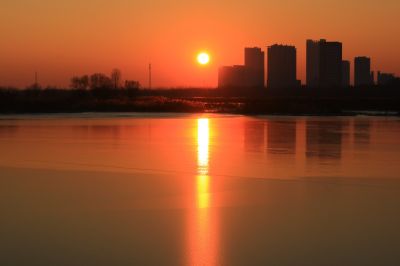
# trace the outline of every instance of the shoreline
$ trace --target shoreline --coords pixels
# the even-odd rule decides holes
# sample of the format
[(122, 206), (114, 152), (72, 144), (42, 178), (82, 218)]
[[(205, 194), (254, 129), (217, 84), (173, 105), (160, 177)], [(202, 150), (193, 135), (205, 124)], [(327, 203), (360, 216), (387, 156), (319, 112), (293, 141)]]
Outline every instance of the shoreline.
[(119, 113), (124, 112), (147, 113), (205, 113), (222, 114), (255, 115), (306, 116), (354, 116), (358, 115), (375, 116), (400, 116), (400, 90), (392, 90), (378, 92), (375, 87), (373, 90), (360, 91), (342, 90), (318, 91), (273, 91), (242, 94), (230, 94), (225, 91), (213, 90), (197, 90), (193, 91), (177, 90), (164, 91), (160, 90), (149, 91), (105, 90), (98, 91), (78, 90), (0, 90), (0, 114), (50, 114), (65, 113), (69, 114), (78, 113)]
[(313, 113), (304, 113), (300, 114), (288, 113), (249, 113), (227, 112), (191, 112), (147, 111), (130, 111), (126, 112), (114, 111), (109, 111), (105, 112), (99, 111), (87, 111), (65, 112), (50, 112), (30, 112), (8, 113), (0, 113), (0, 120), (8, 120), (8, 117), (22, 117), (26, 116), (35, 117), (41, 117), (46, 118), (47, 115), (50, 119), (52, 116), (59, 117), (72, 117), (79, 116), (85, 118), (85, 116), (92, 118), (94, 114), (96, 117), (113, 118), (131, 118), (147, 116), (150, 118), (154, 116), (158, 118), (165, 116), (167, 118), (171, 116), (202, 115), (207, 115), (240, 116), (256, 117), (260, 116), (277, 117), (393, 117), (397, 118), (400, 117), (400, 112), (384, 111), (346, 111), (342, 113), (319, 114)]

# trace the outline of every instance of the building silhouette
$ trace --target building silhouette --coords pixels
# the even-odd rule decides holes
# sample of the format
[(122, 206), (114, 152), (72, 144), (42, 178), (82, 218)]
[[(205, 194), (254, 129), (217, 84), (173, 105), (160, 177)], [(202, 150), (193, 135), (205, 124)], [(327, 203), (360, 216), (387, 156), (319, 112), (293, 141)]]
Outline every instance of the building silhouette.
[(371, 70), (371, 61), (369, 57), (362, 56), (360, 57), (355, 57), (354, 62), (354, 85), (357, 86), (368, 86), (373, 85), (374, 81), (373, 71), (372, 73)]
[[(342, 60), (342, 43), (335, 41), (328, 41), (324, 39), (316, 40), (307, 39), (306, 42), (306, 83), (309, 88), (329, 88), (350, 87), (350, 61), (346, 60)], [(244, 50), (244, 65), (223, 66), (219, 68), (218, 75), (218, 88), (224, 88), (237, 87), (235, 88), (257, 89), (264, 88), (265, 84), (265, 55), (261, 48), (255, 47), (246, 47)], [(301, 83), (296, 77), (296, 50), (295, 46), (275, 44), (267, 48), (267, 84), (268, 88), (287, 88), (300, 87)], [(375, 83), (374, 72), (371, 71), (371, 59), (367, 56), (354, 57), (354, 86), (370, 86)], [(390, 73), (382, 73), (378, 72), (377, 80), (377, 84), (384, 85), (400, 82), (400, 78)]]
[(241, 65), (235, 65), (233, 66), (224, 66), (219, 68), (218, 81), (218, 87), (220, 88), (233, 87), (247, 87), (247, 72), (245, 66)]
[(276, 44), (268, 47), (268, 60), (267, 58), (268, 72), (267, 76), (268, 82), (268, 88), (285, 88), (296, 87), (299, 85), (299, 81), (296, 78), (296, 49), (294, 46), (282, 45), (278, 45)]
[(307, 40), (306, 43), (306, 85), (309, 87), (314, 88), (319, 87), (319, 75), (320, 77), (319, 70), (320, 48), (319, 42), (311, 40)]
[(344, 60), (342, 62), (342, 87), (346, 87), (345, 88), (350, 86), (350, 61)]
[(245, 66), (247, 70), (248, 74), (248, 86), (253, 87), (264, 87), (265, 76), (264, 63), (264, 52), (260, 49), (262, 48), (254, 47), (252, 48), (245, 48)]
[(377, 84), (380, 85), (388, 85), (394, 82), (398, 79), (393, 73), (383, 73), (379, 71), (377, 73)]
[(245, 65), (223, 66), (219, 68), (218, 79), (218, 88), (235, 87), (242, 87), (253, 88), (263, 88), (264, 86), (265, 75), (264, 66), (264, 53), (260, 48), (255, 47), (251, 48), (245, 48), (245, 59), (244, 57)]
[(338, 87), (342, 86), (342, 43), (338, 42), (329, 42), (324, 39), (318, 40), (320, 41), (308, 40), (306, 42), (306, 48), (307, 52), (306, 63), (306, 80), (307, 86), (314, 88), (318, 87), (323, 88)]
[(341, 77), (342, 73), (341, 66), (342, 68), (342, 43), (338, 42), (322, 42), (321, 45), (320, 56), (321, 54), (320, 61), (320, 86), (325, 88), (328, 87), (340, 87), (342, 83)]

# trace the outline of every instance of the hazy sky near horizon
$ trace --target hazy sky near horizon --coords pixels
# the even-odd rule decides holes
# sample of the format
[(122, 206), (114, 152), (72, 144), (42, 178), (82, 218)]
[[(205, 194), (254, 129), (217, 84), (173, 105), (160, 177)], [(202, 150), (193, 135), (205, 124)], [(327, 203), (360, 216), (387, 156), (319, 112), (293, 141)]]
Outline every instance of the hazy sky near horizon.
[[(14, 86), (23, 87), (33, 83), (35, 70), (39, 75), (39, 82), (45, 86), (49, 85), (67, 87), (71, 76), (102, 72), (109, 74), (114, 67), (121, 69), (123, 78), (139, 80), (146, 87), (148, 83), (148, 63), (153, 63), (153, 85), (162, 87), (197, 86), (217, 86), (217, 70), (220, 65), (243, 64), (243, 47), (248, 46), (259, 46), (265, 50), (266, 46), (276, 43), (291, 44), (297, 46), (298, 78), (305, 80), (305, 39), (323, 39), (343, 41), (343, 58), (353, 61), (354, 56), (363, 55), (372, 57), (372, 69), (400, 74), (400, 26), (398, 22), (400, 0), (355, 0), (351, 1), (339, 0), (295, 0), (287, 1), (277, 0), (183, 1), (151, 0), (145, 1), (121, 0), (108, 1), (102, 0), (2, 0), (0, 4), (0, 86)], [(195, 62), (196, 53), (206, 49), (213, 58), (209, 66), (201, 67)]]

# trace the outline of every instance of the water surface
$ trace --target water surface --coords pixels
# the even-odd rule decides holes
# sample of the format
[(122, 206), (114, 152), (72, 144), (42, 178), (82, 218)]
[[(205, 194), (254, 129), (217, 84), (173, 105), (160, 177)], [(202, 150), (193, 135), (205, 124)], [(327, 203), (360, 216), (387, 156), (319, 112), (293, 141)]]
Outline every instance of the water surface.
[(128, 114), (81, 114), (77, 115), (25, 116), (0, 116), (0, 236), (0, 265), (396, 265), (400, 264), (400, 233), (398, 229), (400, 222), (400, 120), (396, 118), (356, 117), (258, 117), (218, 115)]

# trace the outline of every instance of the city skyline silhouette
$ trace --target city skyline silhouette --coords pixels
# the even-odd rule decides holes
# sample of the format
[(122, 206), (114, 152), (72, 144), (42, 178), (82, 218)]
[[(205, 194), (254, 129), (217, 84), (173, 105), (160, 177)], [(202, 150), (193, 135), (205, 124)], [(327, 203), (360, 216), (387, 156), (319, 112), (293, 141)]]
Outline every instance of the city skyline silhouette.
[[(218, 68), (218, 81), (216, 87), (202, 85), (197, 87), (214, 88), (245, 87), (272, 88), (297, 88), (303, 86), (314, 88), (331, 88), (383, 85), (390, 84), (399, 77), (392, 72), (372, 69), (372, 61), (370, 57), (357, 55), (352, 59), (343, 58), (344, 51), (342, 41), (328, 41), (324, 39), (314, 40), (306, 39), (306, 60), (304, 68), (306, 69), (306, 78), (303, 82), (299, 77), (297, 69), (299, 65), (296, 46), (285, 44), (275, 44), (267, 46), (265, 51), (259, 47), (244, 47), (244, 65), (225, 66), (221, 64)], [(152, 64), (148, 63), (148, 85), (141, 85), (140, 81), (123, 78), (120, 68), (114, 68), (109, 76), (100, 72), (91, 74), (77, 75), (70, 78), (69, 85), (61, 88), (83, 89), (96, 88), (111, 88), (115, 89), (130, 88), (137, 89), (141, 88), (152, 89)], [(38, 78), (38, 72), (34, 71), (34, 82), (25, 88), (41, 88)], [(195, 88), (195, 86), (164, 87), (167, 88)], [(58, 88), (47, 84), (42, 87)], [(207, 57), (206, 66), (209, 62), (208, 53), (204, 53)], [(3, 86), (12, 88), (14, 86)], [(160, 86), (155, 89), (164, 88)]]
[[(306, 79), (305, 67), (306, 57), (304, 40), (325, 38), (329, 40), (337, 40), (345, 44), (343, 58), (351, 59), (360, 55), (367, 55), (373, 59), (372, 68), (399, 76), (400, 47), (400, 34), (396, 19), (396, 11), (400, 9), (398, 1), (386, 0), (379, 3), (358, 0), (343, 5), (339, 2), (331, 0), (321, 3), (314, 0), (301, 0), (288, 4), (277, 2), (262, 2), (254, 0), (245, 3), (240, 1), (226, 2), (178, 3), (159, 0), (152, 4), (136, 1), (132, 2), (117, 0), (112, 5), (103, 1), (94, 5), (89, 1), (59, 1), (55, 3), (24, 0), (20, 3), (6, 2), (0, 11), (3, 44), (0, 50), (0, 86), (13, 86), (23, 88), (33, 84), (35, 70), (42, 86), (68, 87), (70, 77), (92, 73), (108, 73), (115, 67), (119, 68), (127, 80), (137, 80), (142, 84), (148, 84), (148, 64), (153, 63), (153, 87), (216, 87), (218, 82), (218, 67), (224, 65), (239, 65), (243, 63), (243, 57), (240, 51), (245, 47), (261, 47), (266, 53), (266, 47), (275, 43), (289, 44), (296, 47), (298, 57), (297, 76), (304, 84)], [(212, 57), (212, 63), (206, 68), (199, 68), (195, 61), (196, 53), (206, 49)]]

